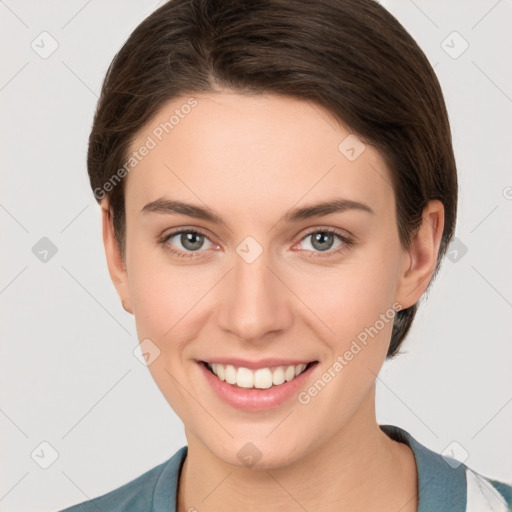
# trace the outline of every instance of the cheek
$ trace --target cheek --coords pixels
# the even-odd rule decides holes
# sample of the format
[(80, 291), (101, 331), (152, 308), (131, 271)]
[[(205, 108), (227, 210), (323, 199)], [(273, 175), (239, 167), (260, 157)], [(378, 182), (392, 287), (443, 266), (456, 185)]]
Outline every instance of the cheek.
[(388, 257), (362, 258), (333, 267), (316, 270), (312, 272), (305, 272), (295, 275), (293, 289), (313, 313), (317, 323), (323, 322), (326, 328), (326, 332), (340, 340), (346, 340), (355, 336), (366, 327), (374, 324), (381, 314), (385, 314), (393, 306), (397, 282), (397, 265), (396, 256)]
[(187, 271), (172, 265), (162, 257), (163, 249), (157, 246), (151, 247), (144, 246), (144, 241), (138, 244), (134, 242), (129, 250), (130, 257), (128, 271), (128, 275), (131, 303), (140, 337), (162, 340), (167, 335), (171, 336), (173, 327), (186, 313), (192, 306), (192, 302), (195, 296), (194, 288), (187, 278)]
[(177, 268), (169, 264), (163, 265), (151, 260), (150, 251), (135, 251), (131, 253), (131, 269), (129, 269), (129, 287), (136, 325), (137, 334), (139, 341), (150, 339), (153, 352), (158, 354), (148, 366), (149, 371), (163, 395), (179, 416), (185, 419), (189, 413), (190, 397), (183, 386), (186, 382), (186, 369), (183, 365), (187, 359), (188, 342), (197, 337), (198, 322), (194, 322), (194, 316), (199, 310), (194, 307), (201, 295), (196, 286), (192, 286), (184, 268)]

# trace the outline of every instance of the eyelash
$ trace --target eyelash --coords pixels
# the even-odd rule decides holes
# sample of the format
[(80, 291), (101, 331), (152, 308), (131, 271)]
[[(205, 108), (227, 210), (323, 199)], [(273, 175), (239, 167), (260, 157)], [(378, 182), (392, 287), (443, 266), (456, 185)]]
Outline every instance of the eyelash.
[[(330, 257), (336, 254), (340, 254), (354, 245), (354, 241), (350, 238), (340, 233), (339, 231), (332, 228), (318, 228), (307, 233), (299, 240), (299, 242), (311, 235), (318, 233), (336, 235), (344, 244), (335, 250), (325, 251), (324, 253), (315, 251), (305, 251), (308, 252), (313, 252), (313, 254), (308, 256), (314, 258)], [(171, 247), (167, 246), (167, 241), (181, 233), (191, 233), (201, 235), (209, 240), (208, 235), (197, 229), (179, 228), (169, 234), (167, 234), (158, 239), (158, 243), (165, 247), (168, 252), (180, 258), (188, 259), (196, 257), (196, 253), (203, 251), (188, 252), (177, 250)]]

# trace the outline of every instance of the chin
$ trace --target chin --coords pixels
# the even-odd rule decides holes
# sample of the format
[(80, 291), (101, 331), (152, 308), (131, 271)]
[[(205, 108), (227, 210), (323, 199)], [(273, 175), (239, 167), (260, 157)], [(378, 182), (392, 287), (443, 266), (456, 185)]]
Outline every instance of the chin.
[(267, 429), (261, 436), (253, 436), (252, 439), (246, 435), (231, 439), (221, 443), (217, 437), (212, 445), (206, 445), (213, 455), (227, 464), (240, 468), (260, 470), (268, 470), (284, 468), (294, 463), (307, 454), (304, 439), (300, 439), (300, 446), (288, 437), (288, 444), (281, 439), (275, 439), (271, 441), (264, 438), (268, 433)]

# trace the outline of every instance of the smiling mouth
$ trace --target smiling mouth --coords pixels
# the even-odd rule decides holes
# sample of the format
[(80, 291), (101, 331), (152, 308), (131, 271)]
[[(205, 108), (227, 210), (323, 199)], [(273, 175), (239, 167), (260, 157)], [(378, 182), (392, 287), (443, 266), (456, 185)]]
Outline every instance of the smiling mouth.
[(267, 389), (271, 387), (279, 386), (293, 380), (300, 375), (305, 372), (318, 363), (317, 361), (295, 365), (287, 365), (263, 368), (253, 370), (243, 367), (236, 367), (232, 365), (225, 365), (217, 363), (210, 363), (203, 361), (199, 361), (206, 367), (208, 371), (214, 375), (220, 380), (237, 387), (249, 389), (253, 388), (260, 389)]

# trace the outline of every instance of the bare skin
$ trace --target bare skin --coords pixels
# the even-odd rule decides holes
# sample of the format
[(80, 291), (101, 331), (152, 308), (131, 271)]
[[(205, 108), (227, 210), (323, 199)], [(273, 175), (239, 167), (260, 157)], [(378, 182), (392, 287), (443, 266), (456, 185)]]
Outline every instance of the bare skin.
[[(319, 362), (304, 388), (309, 388), (350, 346), (354, 339), (398, 303), (402, 309), (414, 305), (425, 291), (435, 266), (444, 223), (443, 205), (438, 201), (429, 202), (423, 213), (423, 221), (407, 250), (400, 245), (390, 173), (378, 151), (369, 144), (353, 162), (337, 148), (350, 133), (317, 105), (279, 96), (243, 96), (225, 90), (215, 94), (192, 95), (198, 103), (129, 173), (125, 189), (127, 232), (125, 261), (116, 245), (106, 199), (102, 204), (104, 241), (110, 274), (126, 310), (134, 314), (139, 340), (150, 339), (161, 352), (148, 368), (164, 396), (185, 425), (188, 453), (179, 479), (177, 512), (233, 510), (352, 512), (366, 511), (415, 512), (418, 506), (417, 471), (412, 451), (404, 444), (393, 441), (381, 431), (375, 417), (375, 381), (385, 359), (391, 336), (392, 322), (385, 323), (357, 355), (307, 405), (293, 398), (276, 408), (264, 411), (243, 411), (230, 406), (214, 394), (195, 361), (218, 355), (256, 360), (265, 357), (290, 357)], [(288, 210), (340, 198), (366, 204), (372, 211), (355, 208), (294, 222), (279, 221)], [(170, 198), (214, 210), (225, 224), (169, 212), (141, 212), (145, 205), (160, 198)], [(131, 147), (140, 148), (158, 125), (188, 101), (189, 95), (169, 102), (140, 132)], [(250, 265), (235, 250), (250, 235), (264, 250)], [(198, 249), (183, 247), (181, 234), (168, 237), (179, 226), (203, 235), (204, 244)], [(254, 466), (246, 468), (236, 454), (249, 441), (263, 454)], [(313, 244), (313, 235), (324, 228), (336, 229), (345, 239), (334, 236), (327, 252)]]
[[(346, 510), (350, 511), (379, 510), (393, 512), (416, 512), (418, 507), (417, 492), (417, 471), (413, 453), (406, 445), (392, 440), (383, 433), (374, 429), (372, 424), (365, 433), (352, 432), (352, 425), (347, 425), (343, 433), (323, 445), (318, 452), (312, 453), (295, 464), (282, 468), (257, 471), (253, 469), (238, 470), (227, 464), (209, 463), (211, 455), (202, 448), (185, 459), (179, 483), (178, 512), (191, 512), (192, 507), (199, 511), (236, 510), (242, 502), (248, 510), (295, 511), (305, 510), (309, 512)], [(363, 406), (373, 408), (374, 396), (373, 390)], [(364, 436), (365, 445), (359, 445), (353, 440)]]

